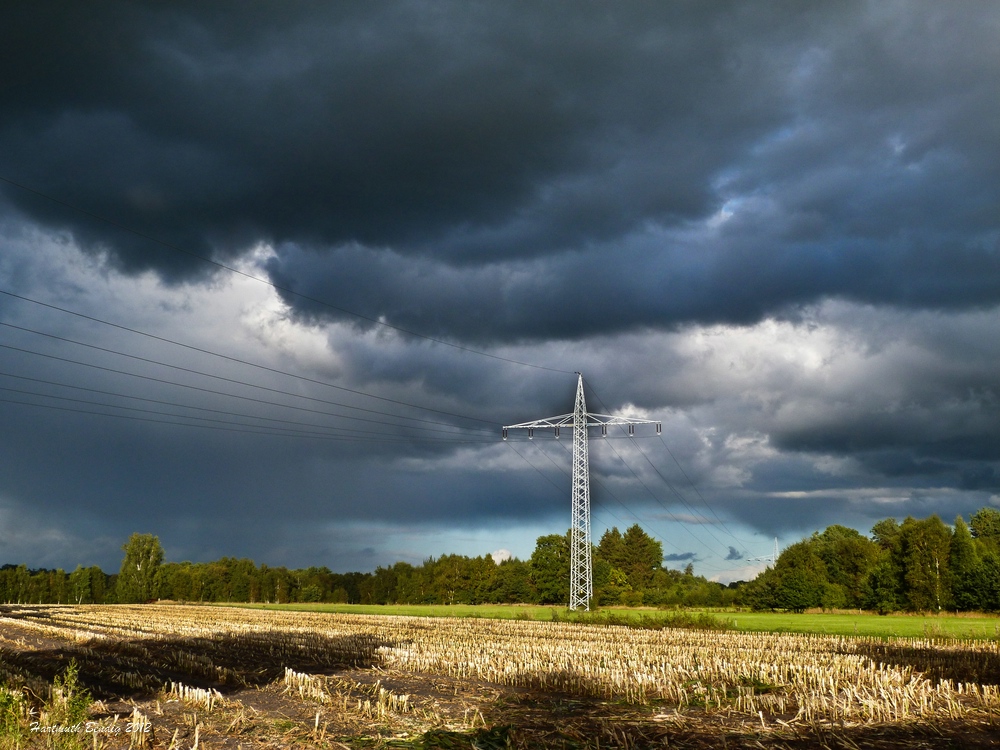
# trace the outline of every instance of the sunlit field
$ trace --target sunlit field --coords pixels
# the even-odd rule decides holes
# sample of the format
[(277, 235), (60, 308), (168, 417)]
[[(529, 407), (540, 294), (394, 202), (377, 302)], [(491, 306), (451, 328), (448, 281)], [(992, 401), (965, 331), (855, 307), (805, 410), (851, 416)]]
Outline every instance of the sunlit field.
[(702, 747), (987, 747), (1000, 737), (1000, 641), (993, 639), (892, 638), (647, 627), (479, 617), (416, 617), (399, 614), (334, 613), (175, 605), (7, 606), (0, 608), (0, 726), (2, 747), (156, 748), (355, 747), (469, 748)]
[(787, 613), (721, 611), (698, 611), (690, 612), (644, 608), (607, 608), (591, 613), (571, 613), (564, 607), (533, 605), (379, 605), (311, 604), (236, 604), (232, 606), (287, 611), (396, 615), (426, 617), (469, 617), (542, 621), (619, 621), (650, 626), (680, 624), (697, 616), (717, 620), (720, 628), (749, 632), (777, 632), (884, 637), (936, 637), (966, 639), (985, 639), (1000, 638), (1000, 617), (980, 614), (907, 614), (881, 615), (853, 612), (791, 614)]

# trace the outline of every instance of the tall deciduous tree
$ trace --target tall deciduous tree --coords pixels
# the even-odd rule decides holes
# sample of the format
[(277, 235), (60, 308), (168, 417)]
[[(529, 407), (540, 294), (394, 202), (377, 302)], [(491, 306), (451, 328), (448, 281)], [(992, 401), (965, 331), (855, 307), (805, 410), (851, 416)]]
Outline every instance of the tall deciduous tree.
[(908, 517), (901, 526), (903, 566), (909, 609), (916, 611), (939, 611), (951, 603), (949, 561), (952, 533), (936, 514), (928, 518), (919, 521)]
[(144, 602), (154, 597), (158, 571), (165, 555), (157, 537), (153, 535), (133, 533), (122, 548), (125, 553), (116, 585), (116, 593), (118, 601), (124, 603), (135, 603)]
[(982, 564), (969, 529), (962, 517), (957, 516), (950, 546), (949, 563), (953, 601), (958, 610), (969, 610), (986, 609), (982, 594), (983, 584), (983, 575)]
[(548, 535), (539, 537), (536, 542), (536, 547), (530, 559), (531, 576), (534, 586), (538, 603), (547, 604), (567, 604), (569, 600), (569, 577), (570, 571), (569, 532), (564, 535)]
[(805, 540), (787, 547), (781, 554), (775, 568), (778, 579), (776, 590), (777, 607), (793, 611), (802, 611), (807, 608), (820, 606), (822, 602), (823, 587), (827, 582), (826, 567), (817, 552), (816, 545), (809, 540)]
[(91, 589), (91, 577), (90, 570), (79, 564), (76, 569), (70, 574), (68, 579), (70, 596), (73, 603), (80, 604), (92, 603), (94, 601)]
[(865, 581), (864, 592), (864, 606), (874, 610), (883, 615), (897, 610), (901, 607), (902, 595), (901, 574), (889, 550), (881, 550), (880, 554)]
[[(856, 607), (861, 606), (864, 596), (864, 582), (875, 563), (879, 552), (878, 546), (855, 530), (839, 525), (831, 525), (821, 534), (814, 534), (812, 541), (818, 554), (825, 564), (829, 586), (826, 595), (828, 599), (831, 595), (829, 589), (833, 587), (842, 592), (843, 602), (835, 605)], [(824, 602), (824, 606), (834, 606), (834, 601)]]
[(985, 551), (1000, 552), (1000, 511), (991, 507), (983, 507), (970, 517), (970, 527), (972, 536), (976, 538)]

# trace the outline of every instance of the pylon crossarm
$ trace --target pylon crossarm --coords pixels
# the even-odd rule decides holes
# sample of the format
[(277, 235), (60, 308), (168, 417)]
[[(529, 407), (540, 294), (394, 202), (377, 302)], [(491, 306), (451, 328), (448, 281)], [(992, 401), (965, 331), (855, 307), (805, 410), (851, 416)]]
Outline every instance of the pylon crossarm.
[(624, 425), (659, 424), (659, 422), (652, 420), (630, 418), (626, 417), (597, 414), (588, 412), (586, 415), (587, 419), (587, 426), (599, 426), (604, 425), (609, 426)]
[[(652, 424), (660, 424), (657, 421), (591, 413), (587, 412), (586, 417), (586, 426), (606, 426)], [(502, 429), (515, 429), (557, 427), (574, 427), (574, 414), (566, 414), (513, 425), (507, 425)]]
[(567, 426), (572, 427), (574, 418), (574, 414), (570, 413), (565, 415), (556, 416), (513, 425), (504, 426), (504, 429), (544, 428), (547, 427), (562, 427)]

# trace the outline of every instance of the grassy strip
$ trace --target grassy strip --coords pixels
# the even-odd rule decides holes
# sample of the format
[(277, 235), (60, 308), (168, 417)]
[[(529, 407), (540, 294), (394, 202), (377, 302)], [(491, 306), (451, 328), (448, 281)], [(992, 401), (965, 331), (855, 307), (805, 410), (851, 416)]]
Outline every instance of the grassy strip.
[(667, 628), (679, 628), (699, 630), (731, 630), (735, 627), (732, 621), (704, 612), (675, 611), (665, 612), (646, 612), (606, 610), (591, 612), (572, 612), (567, 610), (553, 620), (591, 625), (608, 626), (626, 626), (639, 629), (660, 630)]
[(683, 627), (703, 629), (734, 629), (738, 631), (808, 633), (852, 636), (949, 638), (965, 640), (1000, 639), (1000, 617), (984, 615), (879, 615), (863, 613), (837, 613), (797, 614), (762, 612), (704, 612), (621, 608), (605, 609), (590, 613), (575, 613), (563, 608), (533, 605), (358, 605), (336, 604), (233, 604), (233, 606), (280, 610), (431, 617), (478, 617), (483, 618), (591, 622), (595, 624), (619, 624), (637, 627)]
[(735, 626), (730, 617), (721, 617), (713, 613), (688, 611), (618, 608), (587, 612), (578, 612), (549, 606), (529, 605), (357, 605), (335, 604), (237, 604), (221, 605), (263, 609), (351, 614), (371, 614), (387, 616), (448, 617), (467, 617), (489, 619), (508, 619), (562, 622), (609, 626), (614, 625), (645, 629), (683, 628), (705, 630), (732, 630)]
[(729, 613), (722, 617), (712, 613), (677, 610), (663, 610), (632, 608), (607, 608), (590, 612), (577, 612), (558, 607), (535, 605), (364, 605), (295, 603), (291, 604), (238, 604), (224, 605), (262, 609), (350, 614), (369, 614), (390, 616), (445, 617), (467, 617), (489, 619), (508, 619), (565, 622), (599, 625), (621, 625), (646, 629), (659, 629), (671, 627), (695, 629), (726, 630), (734, 628)]
[(730, 614), (737, 630), (746, 631), (783, 632), (882, 637), (939, 638), (966, 640), (1000, 639), (1000, 617), (981, 615), (972, 616), (948, 614), (934, 615), (909, 615), (905, 614), (881, 616), (867, 613), (818, 613), (796, 614), (761, 612), (743, 612)]

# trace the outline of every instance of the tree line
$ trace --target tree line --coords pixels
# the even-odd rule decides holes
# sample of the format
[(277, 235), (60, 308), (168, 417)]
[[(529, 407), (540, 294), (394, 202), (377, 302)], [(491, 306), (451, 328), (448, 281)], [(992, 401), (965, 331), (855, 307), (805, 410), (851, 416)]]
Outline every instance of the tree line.
[[(475, 558), (453, 555), (428, 560), (418, 567), (402, 562), (376, 569), (371, 578), (370, 601), (379, 603), (434, 604), (523, 603), (566, 605), (569, 600), (570, 536), (569, 532), (539, 537), (530, 559), (523, 561), (515, 558), (497, 563), (489, 556)], [(690, 564), (683, 572), (663, 567), (662, 544), (651, 537), (637, 524), (622, 533), (616, 527), (606, 531), (592, 551), (594, 605), (722, 607), (734, 603), (735, 589), (694, 575)]]
[[(400, 562), (369, 572), (334, 573), (324, 566), (295, 569), (258, 565), (249, 559), (224, 558), (210, 563), (166, 562), (157, 536), (134, 533), (122, 548), (125, 554), (118, 574), (108, 575), (98, 567), (80, 567), (68, 574), (61, 570), (28, 570), (24, 565), (0, 567), (0, 601), (11, 603), (131, 603), (155, 600), (267, 603), (316, 602), (388, 604), (452, 604), (527, 603), (565, 605), (569, 598), (569, 532), (539, 537), (529, 560), (510, 559), (497, 562), (489, 555), (474, 557), (452, 554), (428, 559), (419, 565)], [(736, 590), (694, 575), (691, 565), (681, 572), (664, 567), (662, 546), (636, 524), (622, 533), (616, 527), (607, 531), (593, 549), (594, 605), (723, 606), (732, 605)]]
[(850, 528), (834, 525), (784, 549), (776, 563), (740, 589), (737, 602), (759, 610), (770, 609), (801, 611), (811, 608), (859, 608), (885, 613), (897, 611), (1000, 611), (1000, 510), (986, 506), (972, 515), (968, 523), (959, 515), (951, 528), (936, 515), (923, 519), (908, 517), (900, 523), (890, 517), (874, 524), (869, 538)]
[[(759, 610), (864, 609), (885, 613), (896, 611), (1000, 611), (1000, 510), (986, 506), (970, 516), (968, 524), (960, 515), (950, 527), (934, 514), (928, 518), (884, 519), (874, 525), (869, 536), (836, 524), (784, 549), (777, 561), (749, 583), (739, 582), (726, 586), (695, 575), (690, 564), (682, 572), (664, 566), (662, 545), (636, 524), (621, 533), (616, 527), (606, 531), (593, 549), (594, 606), (714, 607), (743, 606)], [(523, 603), (565, 605), (569, 600), (570, 532), (539, 537), (530, 559), (496, 561), (490, 556), (443, 555), (416, 565), (400, 562), (368, 572), (335, 573), (324, 567), (289, 569), (228, 557), (209, 563), (165, 562), (158, 538), (149, 534), (133, 534), (122, 548), (125, 554), (118, 574), (109, 575), (98, 567), (78, 567), (72, 572), (7, 565), (0, 568), (0, 601), (11, 603), (128, 603), (154, 600), (267, 603), (316, 602), (383, 604), (456, 604)]]

